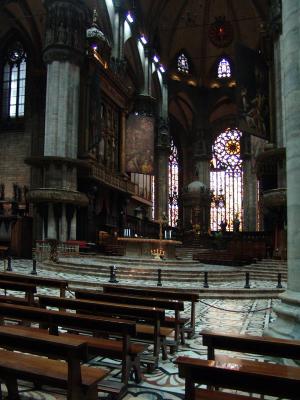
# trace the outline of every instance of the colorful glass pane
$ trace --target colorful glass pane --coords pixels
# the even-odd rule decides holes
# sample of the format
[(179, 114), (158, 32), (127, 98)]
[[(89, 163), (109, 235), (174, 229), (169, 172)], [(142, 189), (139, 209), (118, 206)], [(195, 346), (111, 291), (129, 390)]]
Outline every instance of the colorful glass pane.
[(229, 62), (224, 58), (219, 62), (218, 67), (218, 78), (227, 78), (231, 77), (231, 70)]
[(242, 161), (240, 155), (240, 140), (242, 133), (236, 128), (234, 129), (228, 129), (217, 137), (212, 147), (212, 151), (213, 157), (211, 162), (210, 183), (210, 187), (213, 192), (213, 196), (211, 206), (211, 230), (215, 231), (220, 230), (220, 223), (227, 221), (227, 230), (233, 230), (233, 221), (237, 216), (241, 221), (242, 213), (242, 184), (243, 180)]
[(182, 73), (188, 74), (189, 72), (189, 67), (187, 57), (182, 53), (178, 58), (177, 67), (178, 71)]
[(169, 176), (169, 226), (176, 226), (178, 218), (178, 153), (177, 149), (172, 139), (171, 144), (171, 152), (169, 158), (169, 168), (168, 170)]
[(6, 61), (3, 72), (3, 86), (2, 101), (3, 107), (2, 105), (3, 116), (12, 118), (24, 116), (25, 104), (25, 94), (26, 72), (26, 54), (20, 42), (16, 42), (7, 50), (6, 57)]

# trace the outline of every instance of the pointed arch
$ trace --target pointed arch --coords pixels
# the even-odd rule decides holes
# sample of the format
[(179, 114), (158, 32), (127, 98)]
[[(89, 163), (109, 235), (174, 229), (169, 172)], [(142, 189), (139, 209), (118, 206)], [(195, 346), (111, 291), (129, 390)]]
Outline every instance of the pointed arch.
[(243, 166), (241, 156), (241, 141), (242, 133), (236, 128), (227, 128), (217, 136), (212, 146), (212, 155), (210, 177), (210, 188), (213, 193), (211, 205), (211, 230), (216, 231), (220, 230), (221, 225), (225, 223), (228, 230), (232, 231), (236, 220), (240, 221), (242, 216), (243, 180)]
[(161, 83), (157, 70), (156, 70), (152, 73), (151, 90), (151, 94), (160, 104), (162, 101), (162, 90)]
[(183, 74), (189, 74), (190, 69), (188, 60), (185, 54), (183, 52), (178, 56), (177, 61), (177, 71)]
[(217, 66), (217, 78), (221, 79), (224, 78), (231, 78), (232, 76), (232, 70), (230, 60), (225, 56), (220, 59), (219, 60)]
[(179, 163), (178, 150), (175, 144), (173, 139), (171, 139), (170, 153), (169, 157), (168, 168), (168, 176), (169, 198), (169, 208), (168, 213), (169, 221), (169, 225), (174, 227), (177, 226), (178, 218), (178, 204), (179, 182)]
[(143, 65), (137, 45), (137, 44), (136, 40), (132, 37), (125, 42), (124, 47), (124, 55), (128, 63), (129, 71), (130, 74), (132, 79), (135, 83), (137, 87), (137, 88), (142, 87), (143, 87), (144, 83), (144, 78)]
[(27, 71), (28, 67), (27, 63), (28, 55), (23, 42), (18, 35), (10, 36), (10, 38), (1, 52), (2, 59), (1, 72), (1, 115), (3, 119), (20, 118), (24, 117), (25, 113), (25, 95)]

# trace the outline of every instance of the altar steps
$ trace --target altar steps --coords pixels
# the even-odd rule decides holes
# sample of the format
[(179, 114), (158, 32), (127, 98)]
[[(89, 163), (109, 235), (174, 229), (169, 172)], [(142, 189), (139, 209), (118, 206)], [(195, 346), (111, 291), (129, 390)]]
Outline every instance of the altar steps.
[(161, 262), (153, 263), (148, 261), (148, 265), (141, 265), (139, 260), (126, 260), (126, 264), (123, 257), (118, 259), (112, 257), (103, 261), (95, 256), (91, 262), (86, 258), (82, 261), (74, 259), (70, 260), (66, 259), (62, 259), (58, 264), (44, 263), (47, 269), (59, 272), (74, 274), (89, 275), (96, 279), (103, 281), (108, 281), (110, 274), (110, 265), (116, 265), (117, 269), (117, 279), (122, 280), (133, 280), (149, 282), (150, 281), (157, 282), (157, 269), (161, 267), (162, 273), (162, 279), (169, 282), (177, 282), (194, 283), (201, 287), (204, 281), (204, 272), (208, 272), (208, 277), (209, 283), (215, 286), (220, 283), (227, 282), (241, 281), (245, 280), (245, 273), (250, 272), (250, 280), (257, 281), (270, 281), (277, 282), (278, 277), (278, 273), (281, 273), (282, 280), (286, 282), (287, 276), (287, 264), (277, 260), (262, 260), (257, 263), (242, 267), (226, 267), (208, 266), (204, 264), (188, 263), (177, 263), (176, 266), (168, 262)]

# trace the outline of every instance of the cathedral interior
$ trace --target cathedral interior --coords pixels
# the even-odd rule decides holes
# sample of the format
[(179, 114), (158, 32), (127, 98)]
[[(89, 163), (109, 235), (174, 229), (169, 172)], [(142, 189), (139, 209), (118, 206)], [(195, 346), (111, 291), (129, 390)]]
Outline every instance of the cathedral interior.
[[(107, 265), (121, 263), (132, 257), (132, 263), (143, 264), (148, 272), (165, 261), (166, 267), (193, 273), (200, 264), (235, 267), (238, 273), (259, 260), (269, 260), (268, 273), (287, 266), (287, 282), (280, 296), (262, 307), (273, 308), (255, 332), (293, 340), (300, 339), (299, 311), (300, 303), (300, 177), (300, 114), (299, 105), (300, 83), (300, 4), (298, 0), (0, 0), (0, 259), (20, 260), (20, 271), (32, 259), (43, 261), (43, 252), (49, 251), (51, 264), (58, 263), (57, 252), (77, 254), (72, 262), (86, 265), (89, 254)], [(162, 394), (154, 391), (144, 396), (132, 391), (132, 399), (183, 399), (183, 392)], [(188, 345), (200, 354), (194, 342)], [(134, 283), (140, 286), (148, 282), (139, 281)], [(267, 317), (273, 324), (265, 324)]]

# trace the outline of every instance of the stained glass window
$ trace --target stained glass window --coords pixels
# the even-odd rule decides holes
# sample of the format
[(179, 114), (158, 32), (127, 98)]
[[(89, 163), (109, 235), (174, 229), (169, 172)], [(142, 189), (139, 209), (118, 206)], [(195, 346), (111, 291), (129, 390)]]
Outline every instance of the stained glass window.
[(189, 66), (187, 57), (182, 53), (178, 58), (177, 64), (177, 68), (179, 72), (186, 74), (190, 73), (189, 72)]
[(229, 62), (224, 58), (219, 62), (218, 67), (218, 78), (227, 78), (231, 77), (231, 70)]
[(5, 62), (3, 72), (3, 87), (2, 108), (3, 116), (14, 118), (24, 116), (25, 100), (26, 67), (26, 54), (22, 45), (20, 42), (15, 42), (6, 52)]
[(221, 222), (227, 222), (227, 230), (233, 230), (233, 219), (238, 218), (241, 222), (240, 227), (242, 227), (242, 183), (243, 179), (242, 162), (240, 155), (240, 140), (242, 133), (237, 129), (228, 129), (219, 135), (212, 146), (212, 152), (213, 156), (211, 162), (210, 183), (210, 187), (213, 192), (213, 196), (211, 206), (211, 230), (215, 231), (220, 230), (220, 226)]
[(178, 218), (178, 152), (176, 147), (174, 144), (173, 140), (171, 140), (171, 152), (169, 158), (169, 166), (168, 170), (169, 176), (169, 226), (176, 226)]
[(152, 176), (151, 181), (151, 193), (152, 209), (152, 213), (151, 213), (153, 221), (155, 218), (155, 209), (156, 205), (155, 186), (155, 176)]

